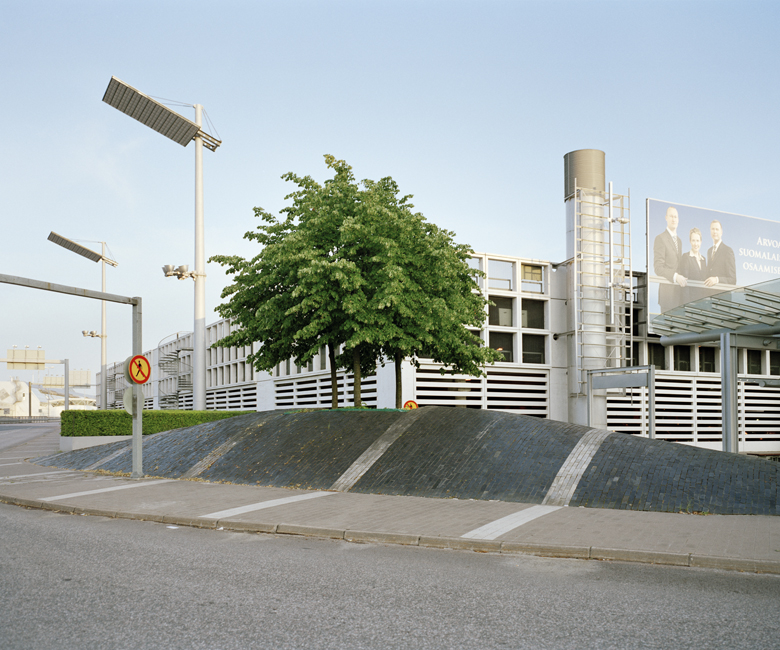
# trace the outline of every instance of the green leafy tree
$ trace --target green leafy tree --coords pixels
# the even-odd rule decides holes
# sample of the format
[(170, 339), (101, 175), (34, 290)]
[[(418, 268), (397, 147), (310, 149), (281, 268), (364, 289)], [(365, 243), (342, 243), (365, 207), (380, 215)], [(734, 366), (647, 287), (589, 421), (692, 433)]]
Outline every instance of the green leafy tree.
[(355, 294), (360, 291), (362, 281), (355, 264), (339, 255), (341, 224), (358, 208), (358, 189), (348, 165), (329, 157), (325, 160), (335, 171), (334, 177), (321, 186), (309, 176), (301, 177), (289, 172), (283, 178), (298, 185), (298, 189), (286, 197), (293, 203), (281, 211), (283, 218), (278, 218), (261, 208), (254, 208), (255, 216), (263, 220), (263, 224), (245, 234), (245, 238), (257, 242), (262, 248), (258, 255), (248, 260), (235, 256), (218, 255), (210, 258), (225, 267), (235, 280), (221, 294), (228, 300), (218, 307), (218, 312), (238, 326), (236, 330), (216, 344), (221, 346), (244, 345), (261, 341), (261, 347), (247, 358), (257, 370), (270, 370), (291, 357), (304, 366), (322, 346), (327, 346), (330, 361), (333, 408), (338, 406), (336, 351), (344, 341), (347, 317), (344, 305), (355, 302)]
[(224, 346), (262, 344), (249, 358), (257, 370), (270, 370), (288, 358), (305, 365), (322, 346), (327, 346), (331, 369), (332, 407), (338, 407), (337, 369), (352, 368), (355, 405), (361, 405), (361, 377), (375, 372), (377, 364), (391, 358), (396, 364), (396, 405), (401, 407), (400, 361), (408, 355), (416, 365), (422, 356), (445, 364), (451, 371), (480, 375), (484, 364), (501, 358), (497, 352), (480, 347), (481, 341), (463, 326), (481, 326), (485, 316), (485, 299), (478, 293), (473, 270), (468, 267), (469, 247), (454, 244), (451, 233), (440, 229), (413, 212), (408, 196), (399, 198), (397, 184), (390, 178), (357, 184), (348, 164), (326, 155), (326, 164), (336, 173), (321, 186), (311, 178), (288, 173), (283, 178), (296, 184), (298, 189), (286, 197), (293, 203), (282, 210), (283, 220), (257, 207), (254, 213), (265, 223), (244, 236), (262, 245), (261, 253), (249, 260), (234, 256), (215, 256), (210, 259), (224, 265), (235, 281), (221, 293), (227, 300), (217, 310), (239, 327), (214, 345)]
[(428, 358), (443, 365), (440, 371), (482, 376), (484, 364), (503, 359), (497, 351), (482, 347), (483, 341), (469, 331), (466, 326), (480, 328), (484, 322), (487, 302), (480, 293), (475, 277), (483, 274), (469, 267), (471, 247), (454, 243), (454, 234), (426, 221), (422, 214), (414, 213), (410, 195), (399, 197), (398, 185), (389, 177), (376, 182), (364, 181), (366, 190), (363, 202), (366, 207), (361, 224), (360, 240), (375, 242), (375, 248), (364, 272), (374, 290), (369, 310), (374, 319), (372, 326), (382, 353), (394, 362), (396, 385), (396, 407), (401, 408), (401, 361), (407, 357), (418, 368), (420, 358)]

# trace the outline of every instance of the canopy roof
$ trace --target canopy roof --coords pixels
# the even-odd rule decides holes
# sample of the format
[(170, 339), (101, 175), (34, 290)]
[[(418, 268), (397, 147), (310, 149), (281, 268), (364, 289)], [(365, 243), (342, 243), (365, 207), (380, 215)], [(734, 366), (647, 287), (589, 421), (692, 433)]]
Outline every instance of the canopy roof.
[(718, 329), (738, 330), (747, 326), (774, 326), (780, 324), (780, 278), (715, 294), (680, 306), (655, 317), (652, 321), (653, 332), (667, 336), (686, 333), (703, 333)]

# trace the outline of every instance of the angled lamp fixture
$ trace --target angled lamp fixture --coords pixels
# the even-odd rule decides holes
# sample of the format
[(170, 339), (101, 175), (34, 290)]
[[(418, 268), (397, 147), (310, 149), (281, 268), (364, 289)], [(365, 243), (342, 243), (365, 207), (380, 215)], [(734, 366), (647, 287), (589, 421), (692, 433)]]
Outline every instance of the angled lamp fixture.
[[(102, 242), (102, 254), (51, 231), (48, 240), (94, 262), (102, 262), (102, 292), (106, 293), (106, 276), (105, 271), (106, 263), (116, 268), (119, 263), (105, 256), (106, 243)], [(106, 325), (106, 302), (101, 300), (101, 332), (99, 336), (96, 331), (82, 331), (83, 336), (100, 337), (101, 341), (101, 408), (105, 410), (107, 406), (107, 385), (106, 372), (107, 368)]]
[(104, 102), (186, 148), (191, 140), (195, 141), (196, 176), (195, 181), (195, 271), (189, 272), (186, 266), (183, 274), (177, 269), (168, 269), (169, 264), (163, 268), (167, 278), (174, 275), (181, 279), (192, 277), (195, 282), (193, 362), (193, 409), (206, 410), (206, 358), (205, 297), (205, 256), (204, 233), (202, 153), (203, 146), (214, 152), (221, 145), (221, 141), (202, 130), (202, 105), (195, 104), (195, 122), (190, 121), (152, 98), (112, 76), (103, 98)]

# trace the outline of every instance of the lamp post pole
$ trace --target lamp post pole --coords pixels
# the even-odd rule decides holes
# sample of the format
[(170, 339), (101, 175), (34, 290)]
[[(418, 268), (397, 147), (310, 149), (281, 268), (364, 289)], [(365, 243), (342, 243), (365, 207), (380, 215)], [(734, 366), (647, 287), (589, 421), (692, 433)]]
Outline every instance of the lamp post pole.
[(181, 279), (185, 277), (195, 277), (193, 350), (193, 409), (206, 410), (205, 328), (205, 257), (204, 234), (202, 150), (204, 146), (215, 152), (222, 142), (202, 130), (203, 105), (195, 104), (195, 123), (174, 112), (152, 98), (113, 76), (104, 95), (103, 101), (181, 145), (186, 147), (190, 140), (195, 140), (195, 271), (191, 275), (186, 273), (186, 266), (180, 274), (171, 273), (172, 269), (165, 269), (166, 276), (176, 275)]
[[(106, 310), (106, 301), (102, 299), (101, 304), (101, 384), (100, 388), (101, 392), (101, 409), (107, 410), (107, 379), (106, 375), (107, 369), (107, 353)], [(106, 294), (106, 242), (102, 242), (102, 292)]]
[[(193, 410), (206, 410), (206, 387), (205, 354), (206, 341), (205, 332), (205, 265), (204, 223), (203, 178), (203, 139), (198, 135), (194, 138), (195, 146), (195, 274), (193, 361)], [(195, 104), (195, 122), (200, 128), (202, 125), (202, 105)]]

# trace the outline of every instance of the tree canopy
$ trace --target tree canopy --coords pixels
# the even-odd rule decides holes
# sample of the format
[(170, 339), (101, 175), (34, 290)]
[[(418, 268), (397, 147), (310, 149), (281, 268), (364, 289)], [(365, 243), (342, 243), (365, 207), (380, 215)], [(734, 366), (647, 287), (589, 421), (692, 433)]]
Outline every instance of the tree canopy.
[(235, 277), (233, 283), (224, 289), (218, 312), (238, 327), (215, 346), (247, 345), (260, 341), (260, 347), (248, 359), (257, 370), (270, 370), (291, 357), (303, 366), (325, 345), (330, 359), (333, 408), (338, 406), (336, 375), (339, 368), (353, 370), (355, 405), (360, 405), (360, 379), (388, 359), (396, 362), (396, 406), (401, 407), (400, 361), (407, 357), (417, 366), (420, 358), (429, 358), (444, 365), (442, 370), (480, 376), (485, 364), (501, 359), (500, 353), (485, 347), (465, 326), (482, 327), (487, 301), (478, 291), (474, 270), (467, 265), (471, 248), (454, 243), (453, 233), (439, 228), (414, 211), (409, 196), (401, 196), (393, 178), (356, 183), (350, 165), (327, 154), (324, 160), (335, 176), (321, 185), (309, 177), (286, 173), (282, 178), (296, 184), (297, 189), (285, 198), (291, 201), (278, 218), (259, 207), (253, 211), (264, 223), (244, 236), (262, 245), (261, 251), (252, 259), (220, 255), (211, 257)]

